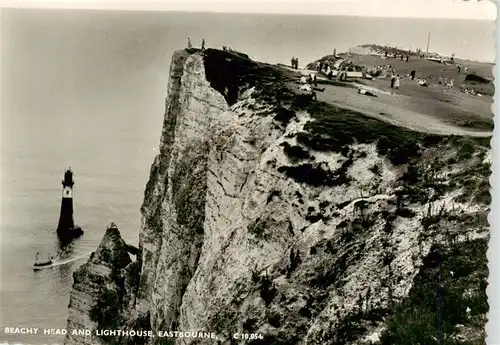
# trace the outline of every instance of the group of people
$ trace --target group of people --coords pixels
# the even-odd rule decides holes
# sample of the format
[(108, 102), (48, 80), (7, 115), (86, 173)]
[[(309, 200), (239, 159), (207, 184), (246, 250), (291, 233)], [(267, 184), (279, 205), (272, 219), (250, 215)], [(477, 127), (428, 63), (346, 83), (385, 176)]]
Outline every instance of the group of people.
[(398, 88), (400, 87), (400, 78), (399, 74), (395, 75), (394, 72), (391, 77), (391, 88), (399, 89)]
[[(401, 61), (406, 60), (407, 63), (409, 60), (409, 56), (407, 53), (406, 55), (401, 53), (400, 57)], [(384, 54), (385, 58), (386, 58), (390, 57), (387, 55), (389, 55), (387, 50), (386, 49)], [(392, 56), (394, 57), (392, 58), (397, 58), (397, 54), (395, 51)]]
[(318, 61), (317, 63), (316, 61), (316, 70), (321, 71), (322, 71), (324, 67), (324, 63), (322, 61)]
[(322, 72), (323, 73), (330, 79), (332, 78), (333, 74), (333, 70), (331, 67), (329, 62), (327, 61), (319, 61), (317, 67), (318, 71)]
[[(314, 67), (318, 72), (322, 72), (330, 79), (332, 78), (334, 69), (338, 71), (337, 73), (336, 80), (341, 81), (347, 80), (348, 69), (356, 67), (346, 60), (336, 61), (335, 62), (328, 60), (320, 60), (315, 63)], [(401, 81), (402, 77), (396, 71), (394, 65), (388, 64), (386, 65), (378, 66), (373, 69), (368, 70), (366, 67), (362, 67), (361, 72), (363, 78), (367, 78), (368, 74), (373, 75), (377, 75), (390, 76), (390, 87), (393, 89), (399, 89), (401, 85)], [(305, 91), (309, 91), (313, 93), (317, 86), (316, 74), (307, 76), (302, 76), (300, 82), (301, 86), (299, 88)], [(452, 88), (454, 84), (454, 80), (453, 79), (448, 83), (447, 79), (439, 78), (438, 84)], [(414, 67), (405, 77), (414, 81), (416, 77), (416, 71)], [(291, 60), (292, 68), (298, 69), (298, 58), (293, 57)], [(426, 79), (418, 79), (418, 85), (423, 86), (429, 86), (429, 85)], [(403, 59), (409, 60), (409, 55), (401, 54), (400, 58)], [(459, 73), (461, 69), (461, 65), (457, 65)], [(392, 55), (396, 58), (397, 54), (395, 53)], [(387, 50), (384, 54), (388, 55)]]
[(453, 88), (454, 83), (454, 79), (451, 79), (450, 83), (448, 83), (448, 79), (446, 78), (439, 77), (438, 82), (439, 85), (444, 85), (451, 88), (452, 86)]
[[(399, 74), (395, 74), (394, 71), (391, 77), (391, 88), (396, 88), (396, 89), (400, 87), (400, 78)], [(449, 83), (447, 78), (445, 78), (439, 77), (438, 81), (438, 85), (443, 85), (449, 88), (453, 88), (454, 84), (454, 79), (451, 79)], [(418, 79), (418, 85), (423, 86), (429, 86), (429, 83), (428, 83), (426, 78), (421, 78), (423, 79)], [(414, 81), (416, 72), (414, 68), (413, 68), (410, 73), (405, 76), (411, 78), (412, 81), (413, 79)]]
[(318, 88), (317, 79), (316, 74), (309, 74), (308, 76), (302, 75), (300, 81), (299, 80), (300, 87), (299, 85), (299, 90), (306, 91), (309, 95), (310, 93), (312, 100), (317, 100), (317, 96), (315, 91), (319, 91), (322, 92), (326, 89), (324, 88)]
[(330, 79), (332, 78), (333, 74), (333, 70), (330, 66), (330, 63), (327, 61), (319, 61), (317, 62), (316, 63), (316, 70), (323, 73)]
[[(205, 42), (204, 38), (202, 38), (201, 49), (204, 50), (205, 48)], [(188, 37), (188, 48), (192, 48), (192, 45), (190, 37)]]
[(347, 74), (348, 70), (347, 66), (344, 66), (338, 71), (336, 79), (340, 81), (346, 81), (347, 79)]
[(377, 77), (378, 76), (388, 76), (389, 73), (394, 74), (395, 72), (394, 66), (389, 64), (385, 65), (377, 66), (367, 72), (368, 73), (373, 76)]
[[(393, 88), (398, 89), (400, 86), (400, 80), (401, 78), (399, 74), (396, 74), (395, 70), (393, 66), (391, 66), (391, 73), (392, 71), (391, 80), (391, 88)], [(406, 74), (405, 78), (411, 78), (411, 80), (414, 80), (416, 75), (416, 71), (413, 67), (409, 74)]]
[(470, 95), (475, 96), (481, 97), (483, 95), (480, 93), (475, 91), (473, 88), (461, 87), (461, 91), (465, 93)]
[(307, 77), (303, 75), (300, 80), (301, 84), (308, 84), (317, 86), (317, 79), (316, 74), (309, 74)]

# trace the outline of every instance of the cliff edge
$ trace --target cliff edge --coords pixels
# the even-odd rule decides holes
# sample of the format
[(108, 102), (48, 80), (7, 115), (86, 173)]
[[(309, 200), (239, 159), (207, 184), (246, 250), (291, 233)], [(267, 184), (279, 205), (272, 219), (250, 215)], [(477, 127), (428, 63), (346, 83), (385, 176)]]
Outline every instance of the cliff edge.
[[(94, 256), (75, 273), (70, 305), (69, 328), (79, 327), (153, 331), (154, 337), (66, 337), (66, 344), (270, 344), (437, 344), (437, 335), (444, 343), (483, 344), (487, 305), (486, 294), (489, 187), (488, 180), (491, 156), (488, 139), (432, 135), (411, 131), (295, 93), (285, 70), (248, 59), (244, 54), (209, 49), (176, 51), (172, 58), (159, 155), (153, 161), (142, 207), (142, 226), (137, 261), (131, 261), (117, 230), (108, 230)], [(158, 331), (214, 332), (218, 339), (199, 337), (158, 337)]]

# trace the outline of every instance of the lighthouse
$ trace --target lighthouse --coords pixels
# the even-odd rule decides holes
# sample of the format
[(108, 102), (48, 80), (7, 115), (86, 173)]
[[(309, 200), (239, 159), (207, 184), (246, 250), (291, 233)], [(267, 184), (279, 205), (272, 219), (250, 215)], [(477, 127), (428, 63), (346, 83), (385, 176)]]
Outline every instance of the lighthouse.
[(57, 229), (57, 233), (59, 238), (61, 242), (66, 243), (70, 242), (73, 239), (82, 235), (84, 233), (80, 227), (75, 227), (73, 217), (73, 188), (74, 184), (73, 177), (73, 173), (70, 168), (64, 172), (64, 178), (62, 181), (62, 198), (61, 203), (60, 216)]

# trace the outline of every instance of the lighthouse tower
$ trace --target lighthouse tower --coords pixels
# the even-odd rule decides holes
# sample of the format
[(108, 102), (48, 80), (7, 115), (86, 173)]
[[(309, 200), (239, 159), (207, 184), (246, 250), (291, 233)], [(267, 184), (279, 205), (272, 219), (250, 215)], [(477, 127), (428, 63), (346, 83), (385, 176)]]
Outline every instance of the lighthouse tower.
[(62, 197), (59, 222), (57, 228), (57, 232), (59, 239), (63, 242), (67, 242), (81, 235), (84, 232), (78, 227), (75, 228), (73, 217), (73, 188), (74, 184), (73, 177), (73, 173), (70, 168), (64, 173), (64, 178), (62, 182), (63, 187), (62, 192)]

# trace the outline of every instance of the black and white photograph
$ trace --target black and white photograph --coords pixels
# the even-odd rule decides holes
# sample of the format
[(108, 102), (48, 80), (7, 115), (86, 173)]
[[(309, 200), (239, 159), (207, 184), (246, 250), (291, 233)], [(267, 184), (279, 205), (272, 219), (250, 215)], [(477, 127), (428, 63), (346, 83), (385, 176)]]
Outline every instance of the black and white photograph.
[(348, 0), (324, 2), (134, 2), (51, 4), (9, 1), (1, 10), (1, 69), (0, 345), (483, 345), (500, 343), (494, 332), (498, 311), (491, 306), (489, 255), (497, 250), (490, 245), (492, 143), (494, 124), (496, 3), (488, 1), (428, 0)]

